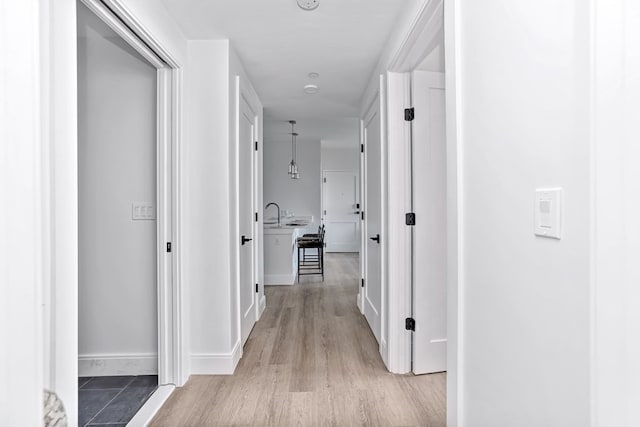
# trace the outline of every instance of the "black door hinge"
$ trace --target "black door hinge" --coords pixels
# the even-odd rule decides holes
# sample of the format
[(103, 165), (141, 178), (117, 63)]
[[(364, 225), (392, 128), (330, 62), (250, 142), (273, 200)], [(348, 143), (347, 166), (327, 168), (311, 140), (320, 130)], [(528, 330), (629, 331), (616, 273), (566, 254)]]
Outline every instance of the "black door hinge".
[(327, 181), (326, 176), (324, 179), (323, 177), (323, 182), (326, 183)]
[(416, 220), (415, 213), (406, 213), (405, 217), (405, 221), (407, 226), (415, 226), (416, 224)]
[(255, 141), (255, 151), (258, 151), (258, 141)]
[(259, 285), (257, 282), (255, 285), (255, 290), (257, 294), (259, 291)]
[(361, 153), (364, 153), (364, 144), (362, 144), (360, 145), (361, 151)]
[(363, 277), (361, 280), (361, 287), (365, 288), (364, 287), (365, 283), (365, 279)]
[(168, 253), (172, 252), (172, 244), (171, 242), (167, 242), (166, 245), (166, 252)]
[(363, 222), (365, 218), (365, 214), (363, 210), (361, 213), (361, 219)]
[(255, 216), (255, 222), (258, 222), (259, 221), (258, 217), (258, 213), (256, 211)]
[(327, 213), (326, 209), (325, 211), (324, 209), (323, 214), (326, 215)]
[(412, 318), (406, 318), (405, 321), (405, 329), (411, 331), (415, 331), (415, 320)]
[(358, 203), (356, 203), (356, 209), (360, 209), (360, 204)]
[(404, 117), (405, 121), (413, 121), (415, 117), (415, 112), (413, 106), (412, 108), (408, 108), (404, 110)]

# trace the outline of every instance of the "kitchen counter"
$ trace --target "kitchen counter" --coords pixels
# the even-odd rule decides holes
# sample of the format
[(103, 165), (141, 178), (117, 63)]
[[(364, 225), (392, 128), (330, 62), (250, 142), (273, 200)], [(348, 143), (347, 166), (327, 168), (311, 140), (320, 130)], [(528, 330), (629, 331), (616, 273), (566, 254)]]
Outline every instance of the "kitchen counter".
[(297, 256), (296, 239), (300, 236), (308, 232), (310, 227), (314, 227), (313, 217), (303, 217), (283, 218), (280, 225), (267, 220), (264, 224), (263, 232), (264, 234), (264, 253), (265, 285), (294, 285), (297, 273)]

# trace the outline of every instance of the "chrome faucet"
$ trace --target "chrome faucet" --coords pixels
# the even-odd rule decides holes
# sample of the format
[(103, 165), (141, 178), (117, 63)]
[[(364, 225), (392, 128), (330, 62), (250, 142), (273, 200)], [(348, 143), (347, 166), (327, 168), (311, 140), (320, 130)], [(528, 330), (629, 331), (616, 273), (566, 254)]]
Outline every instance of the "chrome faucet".
[(277, 216), (278, 226), (280, 226), (280, 208), (278, 204), (274, 202), (270, 202), (272, 203), (268, 203), (265, 207), (265, 211), (269, 206), (273, 205), (276, 206), (277, 210)]

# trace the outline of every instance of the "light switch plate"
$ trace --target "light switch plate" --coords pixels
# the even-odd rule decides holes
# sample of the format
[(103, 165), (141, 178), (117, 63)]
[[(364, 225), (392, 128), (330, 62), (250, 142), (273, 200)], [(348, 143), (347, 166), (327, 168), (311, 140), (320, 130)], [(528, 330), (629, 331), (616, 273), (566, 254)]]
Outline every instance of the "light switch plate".
[(132, 205), (132, 220), (152, 220), (156, 219), (155, 208), (152, 204), (144, 202), (134, 202)]
[(562, 233), (562, 216), (563, 192), (562, 188), (549, 188), (545, 189), (537, 189), (535, 192), (534, 234), (541, 237), (561, 239)]

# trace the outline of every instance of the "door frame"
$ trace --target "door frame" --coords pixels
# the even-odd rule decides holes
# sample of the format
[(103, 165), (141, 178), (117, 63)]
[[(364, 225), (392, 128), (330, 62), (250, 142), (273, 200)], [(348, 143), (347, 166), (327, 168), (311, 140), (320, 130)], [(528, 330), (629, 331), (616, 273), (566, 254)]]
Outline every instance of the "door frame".
[[(326, 216), (325, 212), (326, 204), (326, 187), (325, 185), (326, 173), (337, 172), (354, 173), (358, 181), (356, 190), (358, 193), (356, 196), (356, 204), (362, 206), (362, 198), (360, 194), (359, 195), (361, 185), (360, 182), (361, 178), (359, 170), (353, 169), (324, 169), (321, 171), (322, 175), (322, 188), (321, 201), (322, 223), (326, 225)], [(359, 224), (361, 233), (362, 235), (362, 224)], [(361, 222), (361, 215), (359, 214), (360, 218), (357, 221)], [(353, 210), (357, 209), (355, 206)], [(363, 209), (358, 209), (361, 211)]]
[[(446, 106), (447, 171), (447, 312), (448, 347), (447, 358), (447, 425), (461, 425), (463, 421), (463, 331), (464, 281), (463, 271), (464, 237), (463, 202), (463, 148), (459, 142), (461, 138), (460, 122), (461, 116), (457, 87), (462, 79), (456, 66), (460, 59), (460, 51), (457, 45), (460, 28), (458, 24), (460, 18), (459, 5), (456, 1), (425, 0), (405, 36), (394, 49), (386, 68), (389, 81), (388, 88), (388, 104), (389, 112), (410, 107), (410, 82), (409, 75), (436, 45), (440, 30), (444, 31)], [(391, 372), (406, 373), (411, 370), (411, 355), (410, 336), (404, 328), (404, 317), (408, 317), (411, 312), (411, 296), (410, 266), (397, 264), (388, 259), (390, 269), (388, 283), (394, 283), (394, 287), (387, 287), (388, 294), (389, 330), (388, 368)], [(388, 189), (408, 188), (407, 175), (401, 172), (408, 170), (410, 166), (406, 150), (410, 142), (409, 128), (398, 115), (389, 113), (388, 145), (405, 149), (388, 151)], [(393, 250), (389, 250), (389, 257), (410, 259), (410, 234), (405, 232), (404, 212), (410, 201), (406, 197), (396, 202), (389, 200), (395, 193), (390, 191), (387, 201), (389, 224), (389, 233), (392, 237)]]
[[(55, 7), (46, 8), (41, 19), (44, 37), (50, 48), (43, 52), (43, 91), (45, 95), (44, 132), (49, 135), (51, 150), (47, 153), (50, 167), (51, 184), (48, 190), (50, 203), (47, 207), (51, 237), (50, 246), (52, 255), (46, 266), (52, 280), (45, 286), (45, 315), (50, 319), (44, 322), (48, 330), (44, 331), (45, 382), (63, 397), (67, 411), (73, 416), (77, 413), (78, 338), (78, 240), (77, 103), (76, 2), (66, 1)], [(188, 378), (188, 352), (184, 320), (186, 300), (182, 286), (181, 255), (181, 185), (180, 152), (182, 136), (183, 80), (182, 66), (154, 35), (148, 32), (140, 20), (131, 13), (122, 0), (80, 0), (94, 13), (158, 69), (157, 150), (157, 251), (158, 295), (158, 367), (159, 383), (165, 391), (184, 384)], [(165, 242), (172, 242), (172, 255), (165, 253)]]
[[(179, 191), (179, 161), (180, 107), (179, 103), (181, 92), (180, 66), (174, 58), (147, 32), (143, 28), (140, 22), (121, 4), (120, 0), (79, 0), (157, 69), (158, 94), (157, 107), (156, 179), (157, 215), (157, 260), (158, 364), (158, 385), (176, 384), (181, 376), (183, 354), (177, 350), (181, 348), (181, 309), (176, 289), (179, 289), (178, 258), (180, 245), (178, 241), (180, 234), (178, 216), (180, 206), (177, 202)], [(171, 255), (167, 256), (166, 242), (172, 242)]]
[(240, 238), (240, 175), (242, 169), (240, 163), (240, 133), (241, 101), (243, 99), (254, 115), (254, 140), (255, 146), (252, 152), (252, 163), (253, 179), (251, 185), (251, 199), (252, 211), (257, 218), (252, 223), (253, 238), (252, 253), (252, 283), (258, 284), (255, 299), (255, 323), (259, 320), (266, 307), (266, 297), (264, 293), (263, 248), (263, 209), (261, 209), (263, 197), (262, 184), (263, 145), (262, 130), (262, 107), (256, 92), (247, 79), (242, 76), (236, 75), (234, 79), (235, 115), (234, 130), (235, 147), (234, 152), (235, 183), (234, 184), (236, 221), (234, 234), (231, 239), (234, 245), (235, 262), (235, 279), (237, 322), (237, 332), (236, 343), (233, 348), (237, 347), (241, 358), (243, 353), (242, 332), (242, 314), (240, 297), (241, 283), (240, 273), (241, 263), (241, 246), (238, 242)]

